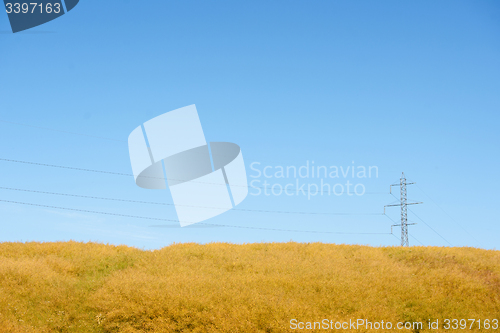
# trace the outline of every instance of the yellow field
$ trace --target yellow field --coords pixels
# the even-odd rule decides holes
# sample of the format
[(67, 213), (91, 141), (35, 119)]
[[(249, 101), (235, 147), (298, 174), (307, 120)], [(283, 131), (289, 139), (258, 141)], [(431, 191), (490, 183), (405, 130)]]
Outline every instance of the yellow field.
[[(476, 320), (473, 329), (456, 330), (449, 332), (500, 332), (500, 328), (493, 330), (493, 319), (500, 319), (500, 252), (472, 248), (400, 247), (373, 248), (364, 246), (288, 243), (263, 243), (240, 245), (216, 243), (206, 245), (178, 244), (154, 251), (144, 251), (124, 246), (113, 246), (91, 243), (66, 242), (62, 243), (0, 243), (0, 332), (281, 332), (298, 331), (387, 332), (383, 329), (371, 330), (363, 326), (358, 329), (332, 330), (323, 329), (309, 330), (291, 329), (291, 320), (296, 319), (296, 323), (319, 322), (325, 319), (340, 323), (362, 319), (374, 322), (424, 322), (423, 329), (413, 328), (404, 332), (446, 332), (442, 327), (445, 319), (481, 319), (482, 326), (488, 318), (491, 329), (479, 328)], [(440, 329), (430, 330), (426, 327), (429, 321), (439, 320)]]

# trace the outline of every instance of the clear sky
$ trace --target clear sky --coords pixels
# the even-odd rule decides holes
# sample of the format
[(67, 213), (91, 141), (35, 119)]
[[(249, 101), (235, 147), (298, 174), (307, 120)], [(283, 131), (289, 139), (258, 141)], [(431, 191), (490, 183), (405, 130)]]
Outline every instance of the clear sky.
[[(249, 166), (301, 166), (307, 163), (328, 166), (378, 166), (378, 178), (349, 180), (367, 187), (365, 196), (250, 195), (237, 208), (205, 222), (251, 228), (211, 227), (150, 227), (164, 222), (0, 202), (1, 241), (93, 241), (155, 249), (176, 242), (244, 242), (277, 241), (324, 242), (379, 245), (399, 245), (399, 229), (389, 227), (400, 218), (398, 207), (388, 208), (384, 217), (382, 207), (397, 200), (388, 194), (389, 185), (399, 181), (402, 170), (416, 185), (408, 186), (408, 199), (425, 203), (410, 208), (410, 244), (500, 248), (500, 228), (498, 223), (500, 86), (500, 1), (152, 1), (82, 0), (70, 13), (36, 28), (12, 35), (6, 13), (0, 15), (0, 158), (131, 174), (126, 138), (134, 128), (157, 115), (195, 103), (208, 141), (231, 141), (241, 146), (250, 182), (257, 173)], [(145, 190), (136, 186), (132, 177), (95, 173), (0, 161), (0, 187), (165, 203), (172, 203), (169, 191)], [(51, 195), (0, 189), (0, 200), (176, 220), (175, 207)], [(293, 214), (258, 212), (254, 210), (319, 213), (345, 213), (349, 215)], [(271, 179), (269, 183), (296, 183), (296, 179)], [(334, 185), (350, 179), (324, 179)], [(306, 183), (318, 183), (320, 179), (298, 179)], [(315, 231), (319, 233), (272, 230), (267, 229)], [(354, 234), (321, 233), (325, 231)]]

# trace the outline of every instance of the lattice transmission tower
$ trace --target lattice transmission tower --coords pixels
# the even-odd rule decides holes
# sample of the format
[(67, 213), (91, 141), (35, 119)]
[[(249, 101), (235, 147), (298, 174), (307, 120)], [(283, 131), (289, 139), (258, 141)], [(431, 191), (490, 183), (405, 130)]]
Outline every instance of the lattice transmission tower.
[(403, 171), (401, 176), (399, 184), (394, 184), (390, 185), (390, 192), (392, 195), (392, 186), (400, 186), (400, 204), (393, 204), (384, 206), (384, 215), (385, 213), (385, 207), (400, 206), (401, 208), (401, 224), (391, 225), (391, 231), (393, 226), (401, 226), (401, 246), (409, 246), (408, 231), (408, 225), (413, 225), (416, 223), (408, 223), (407, 210), (407, 205), (421, 204), (423, 202), (412, 202), (408, 203), (407, 196), (407, 185), (415, 184), (414, 182), (408, 183), (405, 176)]

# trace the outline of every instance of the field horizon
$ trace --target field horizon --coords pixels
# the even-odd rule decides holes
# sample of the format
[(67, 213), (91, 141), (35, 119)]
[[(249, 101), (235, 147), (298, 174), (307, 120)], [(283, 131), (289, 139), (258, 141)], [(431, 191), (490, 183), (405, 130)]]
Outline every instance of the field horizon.
[[(204, 244), (190, 243), (173, 244), (157, 250), (143, 250), (131, 247), (69, 241), (50, 243), (0, 243), (0, 326), (4, 332), (246, 332), (335, 331), (329, 328), (299, 329), (308, 325), (364, 320), (372, 322), (411, 323), (423, 323), (423, 325), (400, 330), (393, 327), (392, 331), (419, 332), (447, 332), (443, 327), (446, 319), (475, 319), (484, 324), (500, 318), (500, 251), (465, 247), (374, 247), (358, 245), (315, 243), (251, 243), (247, 244), (213, 243)], [(363, 327), (354, 329), (350, 326), (342, 332), (380, 332), (386, 330)], [(478, 327), (477, 322), (468, 321), (467, 332), (496, 331)], [(428, 322), (439, 322), (439, 329), (429, 329)]]

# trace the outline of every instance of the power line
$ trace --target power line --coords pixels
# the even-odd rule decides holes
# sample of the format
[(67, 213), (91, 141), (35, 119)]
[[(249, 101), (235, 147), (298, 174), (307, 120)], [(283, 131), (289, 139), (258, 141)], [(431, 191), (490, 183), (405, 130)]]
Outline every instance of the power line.
[[(4, 200), (0, 199), (0, 202), (10, 203), (24, 205), (47, 208), (57, 209), (81, 212), (96, 214), (108, 215), (122, 217), (163, 221), (174, 222), (181, 222), (177, 220), (156, 218), (152, 217), (148, 217), (131, 215), (119, 214), (97, 211), (88, 210), (71, 208), (47, 205), (38, 204), (23, 202)], [(201, 222), (198, 224), (213, 226), (235, 228), (260, 230), (275, 231), (287, 232), (308, 233), (331, 234), (358, 235), (386, 235), (390, 233), (362, 233), (342, 232), (322, 231), (300, 230), (287, 229), (269, 228), (260, 227), (238, 226), (221, 224), (217, 224)], [(158, 225), (154, 226), (158, 228)]]
[[(99, 170), (66, 166), (27, 161), (10, 159), (0, 158), (0, 161), (32, 165), (48, 167), (88, 172), (114, 175), (131, 177), (134, 174), (116, 172)], [(231, 186), (241, 187), (245, 187), (251, 189), (263, 189), (272, 190), (272, 187), (265, 187), (242, 185), (232, 185)], [(322, 194), (326, 192), (320, 191), (316, 191), (314, 192), (302, 189), (290, 189), (290, 191), (300, 192), (307, 193)], [(192, 182), (206, 184), (216, 185), (223, 186), (227, 186), (226, 184), (203, 182), (192, 180)], [(364, 192), (363, 194), (386, 194), (388, 193), (382, 192)], [(139, 176), (145, 178), (160, 179), (165, 180), (165, 178), (160, 177)], [(170, 180), (187, 181), (184, 179), (177, 179), (169, 178)]]
[[(132, 174), (115, 172), (98, 170), (82, 168), (75, 167), (65, 166), (50, 164), (34, 162), (19, 160), (0, 158), (0, 161), (10, 162), (17, 163), (32, 165), (49, 167), (65, 169), (88, 172), (97, 173), (109, 174), (123, 176), (128, 176), (126, 177), (135, 176)], [(151, 177), (146, 177), (149, 178), (163, 179), (165, 178)]]
[(416, 214), (410, 209), (407, 209), (413, 214), (420, 220), (428, 227), (440, 237), (444, 240), (451, 246), (453, 246), (452, 244), (441, 235), (428, 224), (423, 220)]
[[(170, 206), (176, 206), (171, 203), (165, 203), (145, 201), (132, 200), (115, 198), (103, 197), (81, 195), (64, 193), (53, 192), (32, 190), (15, 188), (7, 187), (0, 187), (0, 189), (6, 190), (43, 194), (72, 197), (91, 199), (114, 201), (123, 202), (157, 205)], [(353, 215), (360, 216), (369, 216), (384, 215), (381, 213), (346, 213), (310, 212), (288, 211), (260, 210), (234, 208), (231, 210), (252, 212), (267, 213), (292, 214), (315, 215), (331, 215), (348, 216)], [(225, 210), (225, 208), (211, 207), (198, 206), (188, 205), (176, 205), (179, 206), (200, 208), (211, 209), (216, 209)]]
[(473, 238), (476, 242), (480, 243), (479, 240), (478, 240), (471, 234), (459, 223), (450, 215), (439, 205), (438, 205), (436, 201), (432, 199), (429, 195), (424, 192), (421, 187), (417, 185), (417, 186), (421, 191), (424, 195), (425, 195), (440, 209), (456, 224), (468, 235)]
[[(353, 235), (387, 235), (390, 233), (371, 233), (367, 232), (363, 233), (345, 232), (318, 231), (302, 230), (284, 229), (270, 228), (256, 227), (242, 226), (226, 225), (220, 224), (204, 223), (200, 223), (202, 224), (214, 226), (226, 227), (237, 228), (248, 229), (261, 230), (272, 231), (289, 232), (306, 233), (329, 234)], [(154, 226), (157, 227), (159, 226)]]
[(409, 236), (415, 240), (420, 244), (423, 246), (425, 245), (417, 239), (417, 238), (410, 234)]
[(40, 207), (57, 209), (89, 213), (114, 216), (123, 217), (142, 219), (175, 222), (179, 222), (178, 220), (149, 217), (131, 215), (111, 213), (98, 211), (78, 209), (46, 205), (32, 203), (20, 202), (16, 201), (4, 200), (0, 199), (0, 202), (10, 203), (24, 205)]
[(383, 215), (385, 216), (393, 222), (396, 223), (398, 223), (386, 214)]
[(400, 239), (391, 232), (392, 237), (393, 235), (399, 242)]

